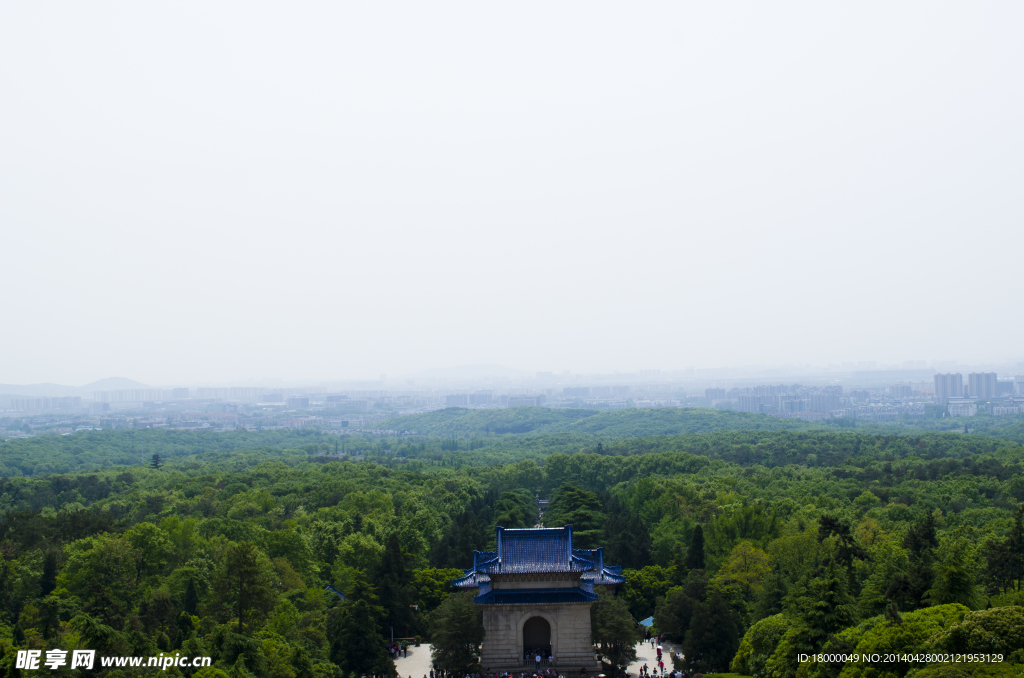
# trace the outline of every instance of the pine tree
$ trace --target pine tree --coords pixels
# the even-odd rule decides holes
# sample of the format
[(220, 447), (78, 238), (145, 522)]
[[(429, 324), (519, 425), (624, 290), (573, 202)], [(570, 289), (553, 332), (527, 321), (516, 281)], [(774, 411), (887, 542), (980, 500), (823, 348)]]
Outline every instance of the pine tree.
[(331, 659), (342, 671), (344, 675), (367, 676), (385, 675), (393, 676), (397, 673), (394, 664), (390, 659), (385, 648), (386, 642), (377, 623), (378, 610), (366, 599), (343, 602), (341, 616), (330, 652)]
[(684, 564), (688, 569), (698, 569), (703, 570), (705, 566), (704, 537), (702, 525), (698, 524), (694, 529)]
[(940, 557), (935, 565), (934, 584), (927, 594), (928, 601), (933, 605), (959, 603), (973, 609), (977, 607), (977, 595), (975, 585), (976, 559), (976, 549), (964, 535), (955, 533), (945, 537), (939, 549)]
[(381, 605), (385, 611), (389, 624), (393, 626), (395, 634), (399, 636), (407, 635), (413, 631), (411, 577), (405, 567), (405, 558), (401, 551), (398, 535), (393, 532), (388, 538), (383, 556), (375, 578), (375, 583)]
[(683, 646), (683, 653), (690, 668), (703, 673), (720, 672), (728, 671), (730, 662), (739, 647), (742, 635), (739, 616), (716, 590), (706, 601), (695, 606)]
[(247, 542), (240, 542), (229, 549), (214, 583), (216, 593), (221, 602), (237, 615), (237, 633), (244, 633), (246, 616), (253, 612), (266, 609), (275, 596), (269, 579), (261, 563), (261, 554), (255, 546)]
[(636, 645), (642, 640), (636, 620), (632, 616), (626, 603), (622, 598), (604, 595), (600, 595), (600, 600), (591, 607), (591, 624), (593, 641), (600, 646), (600, 653), (606, 662), (612, 665), (615, 674), (636, 660)]
[(1015, 582), (1017, 591), (1021, 591), (1024, 580), (1024, 505), (1021, 505), (1016, 512), (1014, 524), (1007, 539), (1007, 573), (1011, 581)]
[(537, 521), (537, 513), (535, 501), (525, 493), (517, 491), (510, 491), (502, 494), (495, 506), (495, 517), (496, 525), (508, 528), (526, 528), (533, 527)]
[(191, 615), (195, 615), (198, 604), (198, 596), (194, 582), (191, 578), (187, 586), (184, 597), (183, 606), (184, 611)]
[(12, 581), (12, 577), (8, 561), (4, 558), (0, 557), (0, 620), (5, 620), (14, 615), (14, 605)]
[(40, 593), (42, 597), (48, 595), (56, 588), (57, 580), (57, 556), (56, 551), (51, 550), (46, 552), (43, 563), (43, 570), (40, 579)]
[(164, 465), (158, 453), (154, 453), (151, 458), (150, 463), (151, 468), (158, 470)]
[(801, 632), (800, 636), (806, 651), (811, 652), (819, 650), (829, 636), (852, 624), (855, 619), (855, 602), (849, 591), (847, 572), (830, 556), (824, 566), (820, 568), (816, 576), (796, 585), (788, 600), (791, 616), (795, 618)]
[(479, 610), (472, 600), (472, 591), (448, 596), (430, 616), (431, 637), (432, 647), (431, 654), (434, 667), (459, 674), (479, 670), (477, 655), (484, 638), (484, 631)]
[(934, 551), (938, 546), (934, 516), (929, 512), (924, 520), (911, 528), (904, 539), (904, 547), (908, 550), (909, 566), (905, 579), (899, 583), (898, 592), (894, 591), (894, 598), (899, 597), (905, 600), (905, 610), (919, 609), (928, 605), (927, 595), (934, 583)]
[(651, 551), (652, 542), (647, 528), (636, 514), (630, 511), (616, 496), (608, 504), (608, 516), (605, 526), (605, 562), (631, 569), (640, 569), (652, 564)]
[(586, 490), (576, 484), (566, 483), (561, 486), (555, 494), (546, 512), (545, 525), (552, 526), (573, 525), (573, 546), (579, 548), (595, 548), (603, 536), (606, 519), (601, 501), (597, 494)]

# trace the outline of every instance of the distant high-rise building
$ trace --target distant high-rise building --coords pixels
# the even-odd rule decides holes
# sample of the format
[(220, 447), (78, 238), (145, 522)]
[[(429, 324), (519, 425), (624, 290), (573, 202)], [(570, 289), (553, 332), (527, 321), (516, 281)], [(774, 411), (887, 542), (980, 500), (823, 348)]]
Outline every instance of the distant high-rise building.
[(445, 397), (445, 407), (467, 407), (469, 404), (469, 394), (456, 394), (454, 395), (449, 395)]
[(935, 397), (937, 402), (944, 404), (948, 402), (950, 398), (959, 398), (963, 397), (963, 382), (962, 375), (958, 373), (939, 373), (934, 375)]
[(739, 395), (737, 398), (737, 408), (739, 411), (746, 412), (757, 413), (761, 412), (761, 408), (763, 397), (755, 395)]
[(309, 405), (309, 398), (304, 396), (289, 396), (287, 400), (287, 407), (290, 409), (306, 409)]
[(543, 405), (547, 398), (543, 395), (531, 396), (519, 395), (517, 396), (509, 396), (507, 400), (507, 407), (511, 408), (518, 407), (531, 407)]
[(806, 400), (807, 409), (813, 412), (829, 412), (840, 409), (840, 401), (839, 397), (833, 394), (813, 394)]
[(911, 385), (899, 384), (889, 386), (889, 394), (892, 399), (902, 399), (911, 398), (913, 395), (913, 391)]
[(1018, 375), (1014, 377), (1015, 385), (1015, 391), (1017, 395), (1024, 395), (1024, 375)]
[(970, 373), (968, 376), (968, 391), (970, 396), (976, 398), (993, 398), (996, 394), (997, 373), (993, 372), (986, 372), (984, 373)]
[(713, 406), (714, 401), (727, 399), (726, 389), (718, 388), (707, 388), (705, 391), (705, 397), (708, 406)]
[(185, 399), (189, 398), (189, 388), (172, 388), (172, 399)]

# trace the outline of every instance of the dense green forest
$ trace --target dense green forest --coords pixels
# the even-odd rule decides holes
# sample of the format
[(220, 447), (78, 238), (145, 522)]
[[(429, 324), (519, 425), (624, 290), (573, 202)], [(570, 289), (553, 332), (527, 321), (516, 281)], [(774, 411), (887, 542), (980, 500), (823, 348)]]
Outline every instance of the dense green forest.
[[(16, 648), (93, 648), (104, 654), (147, 655), (163, 651), (212, 656), (216, 666), (198, 671), (171, 667), (170, 675), (280, 677), (385, 674), (393, 670), (383, 648), (385, 638), (421, 636), (444, 648), (449, 640), (476, 637), (471, 604), (449, 584), (472, 561), (472, 551), (492, 546), (495, 526), (524, 527), (536, 523), (536, 498), (551, 498), (546, 524), (573, 524), (577, 546), (604, 546), (606, 563), (623, 565), (627, 581), (614, 599), (595, 606), (595, 632), (610, 663), (628, 660), (613, 642), (634, 625), (615, 622), (654, 615), (657, 630), (683, 644), (690, 668), (772, 678), (940, 674), (923, 659), (888, 665), (799, 663), (799, 654), (965, 651), (1003, 654), (1008, 661), (983, 669), (993, 676), (1024, 664), (1024, 526), (1024, 448), (998, 438), (956, 434), (876, 435), (831, 428), (792, 431), (742, 430), (635, 438), (573, 433), (348, 440), (367, 454), (367, 461), (336, 461), (336, 436), (282, 433), (277, 444), (212, 448), (203, 434), (192, 440), (169, 438), (162, 463), (0, 479), (0, 675), (19, 675), (12, 662)], [(89, 432), (90, 450), (130, 449), (125, 431)], [(438, 659), (457, 669), (466, 658), (455, 653)], [(104, 669), (107, 675), (133, 675), (126, 669)], [(50, 440), (72, 444), (81, 434)]]
[(581, 409), (551, 409), (540, 406), (504, 409), (472, 410), (461, 408), (449, 408), (428, 413), (398, 417), (382, 422), (381, 428), (412, 430), (428, 435), (463, 438), (508, 434), (547, 433), (585, 434), (605, 438), (616, 438), (705, 433), (729, 430), (787, 430), (856, 429), (871, 433), (916, 435), (926, 431), (945, 432), (969, 432), (975, 435), (991, 436), (1024, 443), (1024, 416), (995, 417), (982, 412), (973, 417), (942, 417), (940, 408), (931, 408), (927, 417), (909, 417), (893, 422), (877, 422), (869, 420), (839, 419), (816, 422), (726, 410), (686, 408), (632, 409), (605, 411)]
[[(971, 419), (971, 436), (962, 437), (946, 435), (934, 437), (930, 428), (914, 425), (859, 425), (854, 428), (736, 412), (691, 409), (629, 410), (610, 412), (532, 408), (480, 410), (450, 409), (396, 419), (378, 425), (383, 430), (417, 430), (421, 435), (383, 436), (364, 434), (333, 435), (314, 430), (228, 431), (224, 432), (151, 429), (126, 429), (78, 432), (70, 435), (44, 435), (0, 442), (0, 476), (24, 476), (92, 470), (143, 463), (155, 453), (164, 458), (186, 455), (260, 449), (278, 451), (300, 448), (322, 454), (354, 453), (387, 465), (411, 463), (418, 468), (500, 464), (530, 459), (539, 461), (553, 453), (596, 452), (606, 454), (637, 454), (664, 451), (685, 451), (745, 463), (749, 461), (731, 451), (736, 444), (769, 447), (776, 432), (799, 431), (810, 442), (801, 447), (821, 445), (832, 449), (840, 440), (855, 440), (838, 434), (862, 433), (889, 446), (896, 455), (904, 443), (893, 442), (896, 437), (908, 438), (906, 445), (918, 445), (921, 439), (951, 441), (934, 445), (968, 444), (971, 454), (1010, 442), (1020, 442), (1022, 428), (1011, 419), (978, 416)], [(835, 463), (835, 454), (826, 449), (815, 452), (822, 463)], [(963, 424), (931, 420), (956, 432), (963, 431)], [(984, 442), (958, 443), (954, 440), (972, 440)]]
[(81, 430), (71, 435), (43, 435), (26, 438), (16, 438), (0, 443), (0, 476), (24, 476), (100, 469), (114, 466), (143, 464), (155, 454), (163, 458), (176, 456), (258, 449), (280, 450), (300, 447), (311, 439), (323, 437), (320, 432), (311, 430), (231, 431), (222, 433), (202, 431), (153, 429)]
[(721, 410), (672, 408), (605, 411), (582, 409), (556, 409), (541, 407), (520, 407), (477, 410), (450, 408), (427, 413), (393, 418), (381, 423), (381, 428), (412, 430), (428, 435), (464, 437), (491, 435), (534, 433), (578, 433), (600, 435), (608, 437), (630, 437), (747, 429), (762, 430), (791, 430), (810, 427), (808, 423), (801, 420), (776, 418), (765, 415)]

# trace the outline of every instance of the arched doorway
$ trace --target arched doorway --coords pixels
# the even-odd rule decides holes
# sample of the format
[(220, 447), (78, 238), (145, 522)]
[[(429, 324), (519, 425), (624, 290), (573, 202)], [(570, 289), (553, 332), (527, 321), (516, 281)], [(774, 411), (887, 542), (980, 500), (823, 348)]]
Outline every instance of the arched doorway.
[(540, 655), (544, 664), (548, 663), (547, 659), (551, 654), (551, 632), (549, 622), (542, 617), (531, 617), (523, 624), (523, 648), (525, 665), (529, 666), (534, 663), (536, 655)]

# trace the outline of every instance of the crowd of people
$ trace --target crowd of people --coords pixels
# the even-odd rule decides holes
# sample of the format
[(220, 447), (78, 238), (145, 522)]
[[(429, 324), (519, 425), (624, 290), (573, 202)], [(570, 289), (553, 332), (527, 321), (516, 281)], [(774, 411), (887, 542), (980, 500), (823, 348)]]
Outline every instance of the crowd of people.
[[(534, 671), (504, 672), (492, 672), (488, 666), (481, 672), (456, 675), (440, 669), (432, 669), (422, 678), (576, 678), (578, 672), (564, 667), (555, 668), (556, 661), (550, 645), (524, 648), (523, 657), (524, 666), (534, 665)], [(689, 671), (682, 671), (674, 668), (675, 651), (669, 650), (667, 658), (664, 654), (660, 636), (653, 636), (645, 629), (644, 642), (649, 643), (656, 653), (656, 661), (652, 667), (645, 662), (640, 668), (636, 676), (624, 670), (614, 678), (704, 678), (702, 674)], [(408, 657), (408, 646), (397, 642), (388, 644), (387, 649), (392, 659)], [(589, 676), (586, 668), (580, 668), (578, 674), (580, 678), (597, 678), (597, 676)]]
[[(599, 678), (584, 668), (580, 668), (578, 672), (563, 668), (555, 669), (555, 659), (548, 647), (525, 648), (523, 658), (525, 665), (534, 664), (534, 671), (507, 672), (493, 672), (487, 667), (481, 672), (456, 675), (448, 671), (431, 669), (423, 678), (578, 678)], [(644, 642), (649, 642), (656, 653), (656, 659), (653, 667), (644, 662), (635, 676), (627, 671), (622, 671), (617, 678), (704, 678), (702, 673), (674, 669), (675, 652), (670, 650), (666, 657), (658, 636), (651, 636), (648, 632), (645, 636)], [(403, 651), (408, 650), (396, 643), (388, 649), (394, 652), (393, 657), (399, 657)]]
[(542, 666), (553, 667), (555, 663), (554, 658), (550, 650), (550, 646), (545, 647), (525, 648), (523, 658), (525, 666), (532, 662), (535, 664), (535, 669), (539, 671)]

